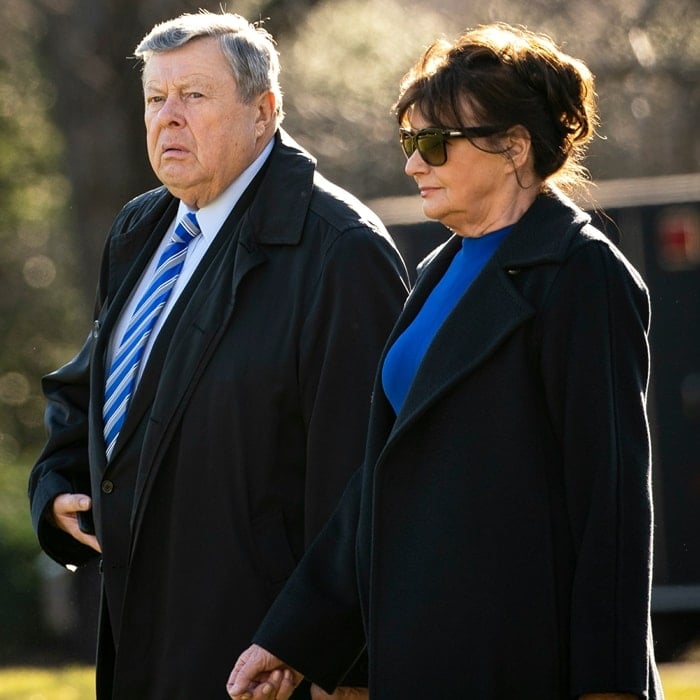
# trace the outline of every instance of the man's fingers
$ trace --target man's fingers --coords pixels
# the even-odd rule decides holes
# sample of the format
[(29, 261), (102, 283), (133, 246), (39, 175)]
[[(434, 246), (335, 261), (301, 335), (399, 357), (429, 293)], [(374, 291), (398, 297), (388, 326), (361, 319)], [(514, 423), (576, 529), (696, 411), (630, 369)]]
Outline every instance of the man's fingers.
[(61, 494), (54, 499), (53, 504), (53, 511), (54, 517), (61, 515), (68, 515), (80, 511), (88, 511), (91, 507), (91, 498), (85, 494), (79, 494), (68, 493)]
[(87, 545), (99, 553), (102, 553), (101, 546), (95, 535), (88, 535), (81, 532), (81, 536), (76, 538), (83, 543)]
[(279, 689), (276, 696), (277, 700), (287, 700), (292, 694), (296, 687), (302, 679), (302, 675), (292, 671), (292, 670), (288, 668), (283, 671)]
[(90, 547), (96, 551), (101, 552), (100, 544), (95, 536), (82, 532), (78, 524), (77, 515), (78, 512), (90, 510), (92, 505), (91, 498), (85, 494), (77, 494), (68, 493), (61, 494), (54, 499), (52, 506), (52, 512), (53, 524), (58, 528), (63, 530), (80, 542)]
[(267, 700), (289, 700), (296, 686), (301, 681), (301, 674), (296, 674), (287, 668), (283, 671), (278, 669), (272, 672), (267, 680), (255, 689), (252, 696), (253, 700), (260, 698)]
[(231, 698), (235, 700), (248, 700), (253, 697), (252, 689), (258, 684), (254, 682), (258, 675), (266, 670), (266, 665), (263, 658), (264, 650), (256, 645), (253, 645), (243, 652), (237, 660), (230, 674), (227, 684), (227, 690)]

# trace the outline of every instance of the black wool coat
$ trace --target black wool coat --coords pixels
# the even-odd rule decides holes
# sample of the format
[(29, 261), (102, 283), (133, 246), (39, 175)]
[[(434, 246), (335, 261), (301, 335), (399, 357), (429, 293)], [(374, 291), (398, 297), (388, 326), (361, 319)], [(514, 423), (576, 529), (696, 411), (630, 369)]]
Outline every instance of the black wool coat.
[(367, 208), (316, 173), (314, 160), (281, 131), (265, 166), (225, 224), (158, 336), (109, 465), (105, 462), (102, 415), (107, 340), (124, 303), (175, 214), (178, 202), (162, 187), (126, 204), (111, 229), (101, 270), (94, 328), (79, 356), (44, 380), (49, 440), (32, 473), (29, 490), (34, 525), (43, 549), (60, 564), (80, 564), (96, 554), (47, 522), (45, 514), (55, 496), (63, 492), (92, 492), (98, 537), (103, 549), (103, 602), (98, 653), (98, 698), (120, 700), (226, 699), (225, 683), (232, 663), (245, 647), (276, 593), (332, 511), (349, 478), (362, 461), (373, 377), (381, 350), (407, 296), (407, 275), (402, 261), (381, 223)]
[[(647, 337), (650, 320), (648, 294), (639, 275), (612, 244), (590, 225), (590, 218), (554, 190), (539, 196), (501, 245), (438, 332), (418, 370), (400, 413), (395, 416), (376, 378), (365, 465), (353, 478), (333, 518), (307, 553), (255, 635), (255, 641), (329, 689), (336, 685), (364, 644), (368, 644), (371, 700), (462, 697), (483, 700), (563, 700), (594, 692), (626, 692), (657, 699), (662, 697), (653, 656), (649, 620), (652, 515), (649, 438), (645, 408), (649, 365)], [(435, 253), (423, 269), (387, 347), (411, 321), (461, 245), (454, 237)]]

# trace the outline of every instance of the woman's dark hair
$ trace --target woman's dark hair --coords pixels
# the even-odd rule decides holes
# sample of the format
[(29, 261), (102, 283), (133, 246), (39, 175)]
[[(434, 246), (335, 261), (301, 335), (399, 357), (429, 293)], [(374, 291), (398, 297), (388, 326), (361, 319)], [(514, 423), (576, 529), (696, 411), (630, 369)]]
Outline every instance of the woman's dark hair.
[[(432, 44), (402, 80), (399, 98), (393, 109), (401, 126), (407, 124), (412, 109), (417, 109), (432, 125), (448, 128), (479, 125), (497, 126), (503, 132), (519, 124), (529, 132), (534, 156), (534, 171), (543, 181), (549, 180), (565, 186), (575, 186), (587, 177), (581, 163), (586, 146), (595, 134), (597, 119), (594, 78), (584, 63), (562, 52), (549, 37), (500, 23), (481, 26), (468, 31), (454, 42), (439, 40)], [(465, 106), (473, 113), (477, 123), (464, 124)]]

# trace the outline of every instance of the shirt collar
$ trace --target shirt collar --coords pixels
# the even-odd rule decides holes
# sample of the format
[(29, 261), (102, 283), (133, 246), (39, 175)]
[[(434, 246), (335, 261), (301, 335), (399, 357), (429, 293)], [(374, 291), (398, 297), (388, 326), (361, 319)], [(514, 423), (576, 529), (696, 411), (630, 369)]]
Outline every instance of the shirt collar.
[[(253, 180), (260, 170), (273, 149), (275, 139), (272, 138), (254, 162), (216, 198), (205, 206), (195, 212), (203, 237), (207, 240), (214, 237), (221, 227), (247, 187)], [(176, 221), (180, 220), (186, 213), (193, 211), (180, 200), (176, 217)]]

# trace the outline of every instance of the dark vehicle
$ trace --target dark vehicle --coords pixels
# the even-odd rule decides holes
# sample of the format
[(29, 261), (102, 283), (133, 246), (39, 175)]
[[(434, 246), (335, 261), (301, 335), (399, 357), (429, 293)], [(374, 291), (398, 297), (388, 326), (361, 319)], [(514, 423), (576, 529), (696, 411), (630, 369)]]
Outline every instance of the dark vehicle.
[[(652, 364), (649, 405), (654, 465), (655, 530), (654, 579), (652, 614), (659, 660), (670, 660), (694, 640), (700, 639), (700, 173), (693, 174), (605, 181), (591, 187), (589, 200), (595, 205), (581, 204), (595, 216), (597, 226), (615, 241), (641, 273), (649, 286), (652, 306), (651, 345)], [(374, 200), (370, 204), (387, 225), (412, 272), (426, 254), (449, 237), (449, 231), (439, 223), (424, 219), (418, 195)]]

